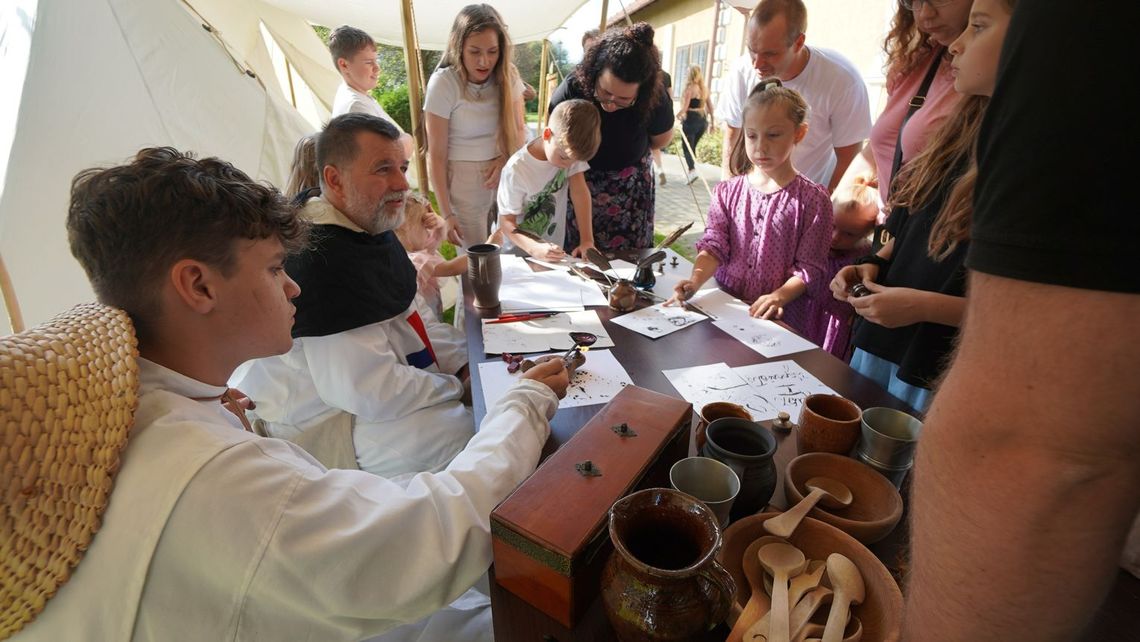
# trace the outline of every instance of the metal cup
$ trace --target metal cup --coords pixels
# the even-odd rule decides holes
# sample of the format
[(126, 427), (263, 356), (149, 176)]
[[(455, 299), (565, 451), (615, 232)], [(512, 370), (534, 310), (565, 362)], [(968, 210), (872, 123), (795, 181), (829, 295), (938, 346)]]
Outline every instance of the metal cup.
[(878, 470), (898, 485), (912, 466), (919, 436), (923, 425), (921, 421), (906, 413), (888, 408), (878, 407), (864, 410), (861, 420), (861, 435), (856, 451), (857, 457)]
[(699, 456), (682, 459), (670, 468), (670, 483), (674, 489), (698, 499), (711, 509), (716, 516), (718, 523), (722, 529), (727, 526), (732, 505), (741, 488), (740, 479), (732, 469), (723, 463), (714, 459)]
[(500, 256), (500, 246), (488, 243), (473, 245), (467, 248), (467, 274), (472, 287), (475, 307), (482, 309), (492, 309), (500, 306), (499, 291), (502, 279)]

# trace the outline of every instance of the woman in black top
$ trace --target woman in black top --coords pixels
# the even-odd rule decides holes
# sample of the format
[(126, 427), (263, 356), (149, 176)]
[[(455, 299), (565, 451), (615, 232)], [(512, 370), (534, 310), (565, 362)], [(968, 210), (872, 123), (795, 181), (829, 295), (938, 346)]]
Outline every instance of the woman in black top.
[[(835, 298), (850, 301), (859, 317), (852, 340), (856, 349), (850, 365), (917, 410), (926, 410), (933, 395), (932, 389), (946, 365), (965, 311), (966, 273), (964, 262), (968, 246), (973, 187), (977, 175), (972, 153), (989, 98), (985, 96), (971, 96), (962, 99), (955, 113), (941, 126), (918, 157), (904, 166), (895, 182), (889, 205), (893, 208), (886, 228), (893, 238), (876, 253), (840, 270), (830, 285)], [(847, 288), (861, 282), (870, 291), (866, 295), (852, 294)]]
[[(550, 103), (551, 110), (562, 101), (574, 98), (591, 100), (599, 107), (601, 115), (601, 144), (585, 175), (592, 197), (592, 215), (595, 245), (602, 251), (652, 247), (655, 188), (650, 150), (664, 148), (672, 138), (673, 117), (671, 100), (661, 85), (660, 55), (653, 43), (653, 28), (644, 22), (624, 29), (611, 29), (589, 49), (576, 71), (555, 90)], [(579, 232), (571, 202), (567, 208), (567, 238), (564, 247), (579, 257), (584, 248), (579, 248)]]
[(694, 153), (700, 140), (708, 129), (712, 112), (706, 85), (703, 78), (702, 67), (693, 64), (688, 70), (686, 82), (680, 102), (681, 108), (677, 115), (677, 119), (682, 121), (682, 132), (687, 143), (682, 150), (688, 167), (687, 182), (692, 183), (698, 176), (695, 170), (695, 162), (690, 148)]

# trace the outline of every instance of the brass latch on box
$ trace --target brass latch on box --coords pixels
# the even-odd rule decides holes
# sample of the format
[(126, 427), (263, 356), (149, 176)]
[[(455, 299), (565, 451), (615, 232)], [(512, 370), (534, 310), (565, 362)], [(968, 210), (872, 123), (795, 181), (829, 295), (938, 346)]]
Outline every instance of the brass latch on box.
[(630, 428), (626, 422), (623, 422), (610, 428), (610, 429), (621, 437), (637, 437), (637, 432)]
[(590, 460), (586, 460), (575, 464), (575, 468), (578, 473), (585, 477), (597, 476), (601, 476), (602, 474), (599, 468)]

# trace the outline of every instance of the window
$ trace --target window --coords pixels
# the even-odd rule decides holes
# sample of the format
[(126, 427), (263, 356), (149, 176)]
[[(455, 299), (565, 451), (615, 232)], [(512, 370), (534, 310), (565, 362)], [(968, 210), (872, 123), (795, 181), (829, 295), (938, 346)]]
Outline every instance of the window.
[(704, 41), (679, 47), (675, 51), (672, 91), (674, 99), (678, 99), (682, 96), (687, 75), (690, 66), (695, 65), (700, 66), (703, 70), (706, 66), (709, 42)]

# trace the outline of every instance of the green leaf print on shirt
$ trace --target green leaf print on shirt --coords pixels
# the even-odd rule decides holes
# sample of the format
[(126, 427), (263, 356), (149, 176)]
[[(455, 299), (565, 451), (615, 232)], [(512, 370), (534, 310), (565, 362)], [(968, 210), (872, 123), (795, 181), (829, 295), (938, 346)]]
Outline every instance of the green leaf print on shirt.
[[(558, 228), (558, 222), (555, 217), (557, 205), (557, 193), (566, 185), (567, 177), (565, 169), (560, 169), (553, 178), (541, 190), (525, 203), (523, 210), (522, 220), (518, 222), (517, 227), (550, 240)], [(553, 241), (561, 246), (562, 240)]]

